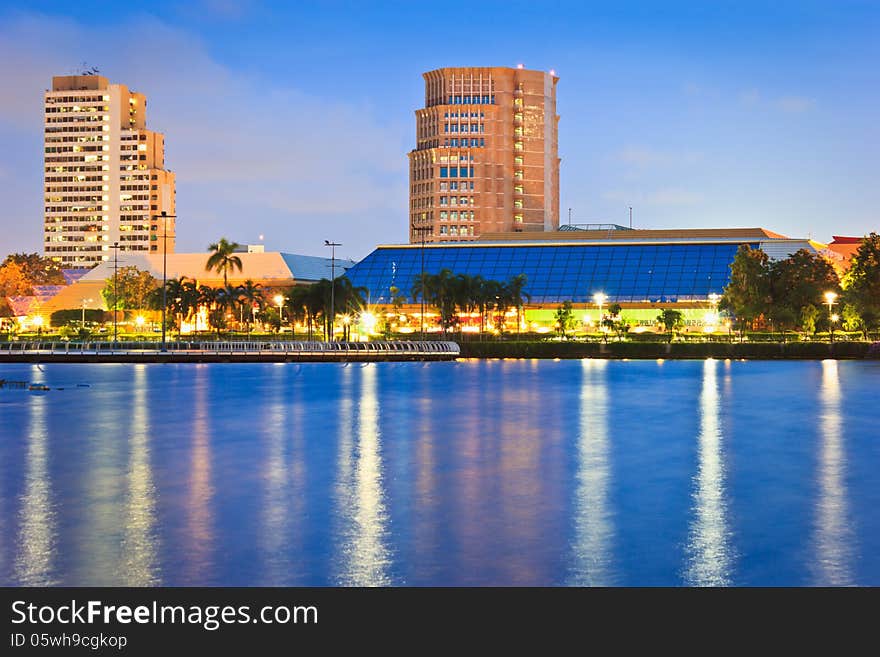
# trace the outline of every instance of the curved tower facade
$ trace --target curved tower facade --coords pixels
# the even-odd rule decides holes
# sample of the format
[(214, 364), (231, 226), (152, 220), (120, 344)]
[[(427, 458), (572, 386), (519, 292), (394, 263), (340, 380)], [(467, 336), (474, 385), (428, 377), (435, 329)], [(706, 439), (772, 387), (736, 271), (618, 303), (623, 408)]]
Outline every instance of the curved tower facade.
[(559, 78), (552, 73), (507, 67), (443, 68), (425, 73), (425, 107), (416, 111), (416, 148), (409, 153), (410, 177), (410, 243), (471, 241), (486, 232), (523, 232), (556, 230), (559, 225), (559, 193), (558, 116), (556, 112), (556, 87)]

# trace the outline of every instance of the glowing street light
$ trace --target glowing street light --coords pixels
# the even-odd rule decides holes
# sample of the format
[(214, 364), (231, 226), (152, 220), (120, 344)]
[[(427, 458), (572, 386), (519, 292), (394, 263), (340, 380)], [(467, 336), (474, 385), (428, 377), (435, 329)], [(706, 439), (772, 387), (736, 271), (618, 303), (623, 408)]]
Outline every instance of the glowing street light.
[(135, 322), (137, 326), (139, 331), (141, 331), (142, 330), (145, 323), (145, 319), (142, 315), (138, 315), (135, 320)]
[(604, 304), (608, 299), (607, 295), (601, 292), (593, 294), (593, 299), (594, 303), (598, 306), (599, 312), (599, 320), (600, 326), (602, 319), (602, 309)]
[(839, 319), (837, 315), (833, 313), (833, 307), (836, 303), (836, 299), (838, 298), (838, 294), (832, 291), (828, 291), (824, 293), (825, 302), (828, 306), (829, 312), (830, 343), (833, 343), (834, 337), (834, 323)]
[(92, 298), (87, 299), (83, 298), (82, 301), (82, 311), (81, 324), (81, 328), (85, 328), (85, 313), (86, 305), (94, 300), (90, 299)]
[(360, 322), (363, 329), (368, 335), (373, 334), (375, 330), (378, 321), (376, 316), (372, 312), (365, 311), (360, 314)]
[(284, 297), (280, 294), (275, 295), (273, 299), (279, 310), (279, 320), (280, 324), (283, 323), (283, 309)]

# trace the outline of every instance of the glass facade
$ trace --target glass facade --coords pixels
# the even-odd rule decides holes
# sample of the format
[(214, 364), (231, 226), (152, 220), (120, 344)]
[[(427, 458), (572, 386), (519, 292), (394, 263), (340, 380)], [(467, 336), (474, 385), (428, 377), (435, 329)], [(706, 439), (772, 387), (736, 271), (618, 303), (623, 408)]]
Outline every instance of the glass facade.
[[(456, 274), (480, 275), (484, 278), (503, 281), (519, 274), (527, 275), (526, 292), (531, 295), (530, 304), (558, 304), (567, 300), (577, 303), (592, 303), (594, 293), (601, 292), (607, 295), (607, 303), (641, 302), (666, 303), (706, 300), (711, 293), (721, 294), (730, 277), (730, 267), (740, 243), (682, 244), (624, 245), (544, 245), (478, 246), (470, 244), (455, 246), (429, 246), (424, 249), (424, 272), (434, 274), (445, 268)], [(420, 247), (380, 247), (345, 273), (353, 285), (367, 287), (371, 303), (381, 304), (390, 303), (390, 287), (394, 286), (408, 296), (421, 271), (422, 251)]]

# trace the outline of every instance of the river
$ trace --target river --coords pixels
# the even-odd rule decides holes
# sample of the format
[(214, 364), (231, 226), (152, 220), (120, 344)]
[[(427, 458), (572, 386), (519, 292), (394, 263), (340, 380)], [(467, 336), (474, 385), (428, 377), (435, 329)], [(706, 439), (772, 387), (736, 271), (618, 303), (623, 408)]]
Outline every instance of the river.
[(0, 366), (0, 378), (49, 385), (49, 392), (0, 389), (0, 585), (650, 585), (879, 585), (880, 576), (880, 424), (877, 420), (880, 361), (740, 361), (472, 360), (446, 363), (299, 364), (57, 364)]

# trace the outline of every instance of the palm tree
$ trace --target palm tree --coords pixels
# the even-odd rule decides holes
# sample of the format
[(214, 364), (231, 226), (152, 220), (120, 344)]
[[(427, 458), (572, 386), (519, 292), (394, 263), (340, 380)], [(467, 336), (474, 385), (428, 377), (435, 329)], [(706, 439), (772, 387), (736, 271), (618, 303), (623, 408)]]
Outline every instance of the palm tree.
[(209, 271), (215, 271), (223, 274), (224, 288), (228, 286), (228, 272), (237, 269), (240, 273), (243, 268), (240, 257), (233, 255), (240, 245), (234, 242), (228, 242), (225, 238), (221, 238), (219, 242), (210, 244), (208, 248), (211, 253), (207, 262), (206, 267)]
[(238, 289), (239, 295), (239, 301), (242, 307), (242, 311), (246, 310), (248, 312), (242, 312), (242, 316), (246, 317), (245, 321), (247, 325), (247, 332), (250, 333), (253, 316), (253, 309), (256, 308), (262, 309), (264, 298), (261, 284), (255, 283), (251, 279), (247, 279)]
[(517, 332), (520, 332), (521, 320), (521, 314), (524, 303), (531, 300), (531, 295), (523, 290), (527, 282), (527, 276), (524, 274), (519, 274), (509, 279), (506, 285), (509, 300), (515, 306), (517, 313)]
[(308, 338), (311, 341), (312, 331), (311, 318), (307, 308), (307, 301), (309, 294), (309, 287), (300, 285), (294, 287), (288, 291), (285, 304), (292, 324), (298, 321), (307, 324)]

